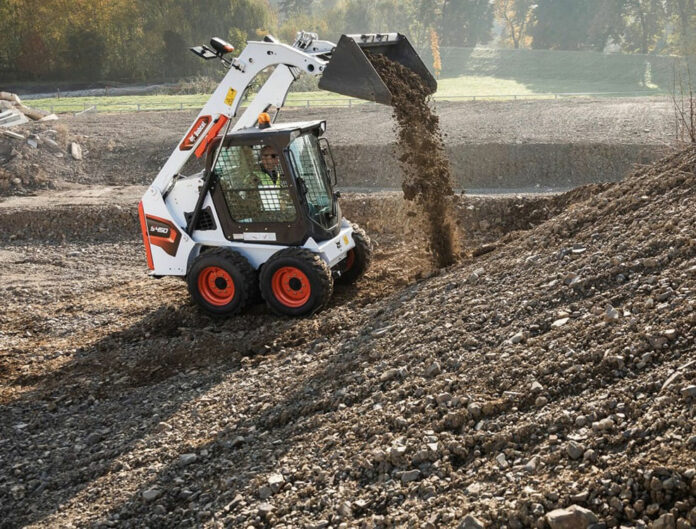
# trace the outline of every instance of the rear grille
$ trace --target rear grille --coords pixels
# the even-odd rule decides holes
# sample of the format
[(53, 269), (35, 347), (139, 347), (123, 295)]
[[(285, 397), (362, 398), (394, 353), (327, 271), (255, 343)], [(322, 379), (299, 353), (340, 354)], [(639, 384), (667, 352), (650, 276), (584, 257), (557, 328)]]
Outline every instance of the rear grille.
[[(213, 231), (217, 229), (217, 227), (210, 207), (206, 207), (205, 209), (201, 210), (198, 220), (197, 225), (194, 229), (201, 231)], [(193, 212), (186, 212), (185, 217), (188, 225), (189, 221), (190, 222)]]

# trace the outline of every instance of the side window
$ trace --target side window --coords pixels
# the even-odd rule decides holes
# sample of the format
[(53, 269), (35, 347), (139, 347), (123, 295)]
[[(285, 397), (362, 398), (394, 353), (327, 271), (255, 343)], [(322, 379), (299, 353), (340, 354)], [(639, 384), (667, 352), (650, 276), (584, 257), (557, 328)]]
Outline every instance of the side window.
[(283, 172), (280, 155), (274, 148), (269, 146), (257, 145), (253, 146), (231, 146), (222, 150), (215, 169), (219, 176), (220, 184), (232, 218), (238, 223), (267, 222), (292, 222), (296, 216), (296, 210), (289, 191), (287, 180)]

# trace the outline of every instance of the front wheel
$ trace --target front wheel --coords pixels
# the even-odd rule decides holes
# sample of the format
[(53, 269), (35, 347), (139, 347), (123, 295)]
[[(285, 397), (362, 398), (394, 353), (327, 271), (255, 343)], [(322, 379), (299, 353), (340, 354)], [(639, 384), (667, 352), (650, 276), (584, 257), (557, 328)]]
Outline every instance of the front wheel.
[(253, 268), (244, 256), (223, 247), (200, 254), (194, 261), (186, 278), (189, 291), (194, 301), (209, 313), (221, 316), (235, 314), (244, 309), (249, 302), (256, 287), (256, 276)]
[(330, 270), (320, 256), (306, 249), (300, 248), (288, 248), (275, 253), (261, 268), (259, 279), (259, 284), (262, 295), (269, 307), (277, 314), (292, 316), (303, 316), (310, 315), (320, 310), (328, 303), (333, 291), (333, 282)]
[(352, 236), (355, 243), (355, 247), (349, 251), (343, 262), (339, 264), (340, 275), (336, 280), (337, 283), (347, 285), (352, 284), (362, 277), (369, 268), (372, 260), (372, 244), (370, 239), (366, 232), (356, 224), (352, 224), (353, 231)]

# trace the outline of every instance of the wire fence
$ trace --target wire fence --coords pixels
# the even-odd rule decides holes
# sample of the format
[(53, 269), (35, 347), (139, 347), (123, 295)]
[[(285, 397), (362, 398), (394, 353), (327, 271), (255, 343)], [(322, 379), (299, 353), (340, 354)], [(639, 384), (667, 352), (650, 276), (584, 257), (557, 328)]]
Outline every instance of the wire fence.
[[(32, 105), (33, 108), (53, 113), (71, 113), (75, 115), (90, 113), (113, 112), (173, 111), (199, 110), (206, 102), (154, 102), (144, 101), (132, 103), (118, 103), (110, 102), (102, 104), (94, 103), (57, 103)], [(634, 92), (584, 92), (562, 93), (512, 94), (434, 96), (433, 101), (440, 102), (491, 101), (546, 100), (555, 100), (571, 98), (621, 98), (650, 97), (666, 97), (671, 95), (667, 92), (649, 91), (636, 91)], [(345, 97), (339, 98), (289, 99), (285, 106), (310, 108), (323, 107), (335, 107), (374, 106), (378, 103)]]

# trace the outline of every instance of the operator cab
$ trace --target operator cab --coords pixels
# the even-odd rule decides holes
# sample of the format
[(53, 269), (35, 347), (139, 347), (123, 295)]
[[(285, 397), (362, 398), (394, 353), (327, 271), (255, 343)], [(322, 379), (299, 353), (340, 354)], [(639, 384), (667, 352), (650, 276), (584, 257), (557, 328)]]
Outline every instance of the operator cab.
[(231, 241), (250, 239), (260, 243), (294, 245), (303, 245), (310, 236), (317, 242), (331, 239), (339, 233), (342, 216), (334, 190), (335, 182), (335, 167), (328, 142), (322, 135), (326, 128), (325, 121), (311, 121), (268, 126), (262, 129), (254, 127), (227, 134), (215, 166), (211, 168), (221, 137), (216, 138), (208, 148), (206, 168), (215, 172), (216, 180), (212, 196), (225, 237)]

